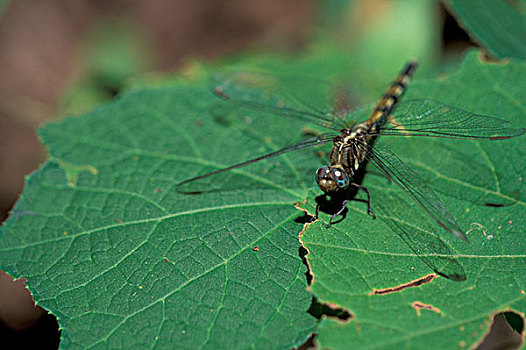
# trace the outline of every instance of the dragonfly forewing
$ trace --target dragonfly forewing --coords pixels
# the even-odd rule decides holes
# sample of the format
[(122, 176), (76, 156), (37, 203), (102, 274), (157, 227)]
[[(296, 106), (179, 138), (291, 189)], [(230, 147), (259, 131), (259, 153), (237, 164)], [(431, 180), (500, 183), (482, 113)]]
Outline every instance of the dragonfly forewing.
[[(355, 108), (357, 99), (349, 92), (340, 86), (335, 88), (326, 82), (322, 81), (305, 84), (301, 79), (285, 77), (279, 77), (268, 74), (255, 72), (223, 72), (214, 75), (211, 84), (212, 91), (219, 97), (230, 102), (246, 107), (274, 114), (297, 119), (318, 125), (331, 130), (339, 131), (345, 127), (344, 119), (351, 108)], [(295, 94), (291, 86), (295, 86), (302, 91), (301, 95)], [(315, 90), (309, 93), (309, 86), (315, 86)]]
[(192, 189), (186, 185), (205, 178), (223, 173), (255, 163), (265, 159), (276, 157), (286, 153), (298, 150), (305, 149), (325, 144), (331, 142), (334, 137), (334, 134), (321, 134), (319, 135), (299, 142), (290, 146), (260, 156), (246, 161), (225, 167), (219, 169), (205, 174), (193, 177), (178, 183), (177, 186), (179, 192), (190, 194), (196, 194), (206, 191)]
[(388, 124), (380, 131), (380, 135), (424, 136), (433, 137), (463, 139), (482, 139), (497, 140), (520, 136), (526, 132), (526, 128), (513, 128), (509, 122), (501, 119), (472, 113), (428, 99), (418, 99), (416, 100), (408, 100), (401, 103), (389, 119)]

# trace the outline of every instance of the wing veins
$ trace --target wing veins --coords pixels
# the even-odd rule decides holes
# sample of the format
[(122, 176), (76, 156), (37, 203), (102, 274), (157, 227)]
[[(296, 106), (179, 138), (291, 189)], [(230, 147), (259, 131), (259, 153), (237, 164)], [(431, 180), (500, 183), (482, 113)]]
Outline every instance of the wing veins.
[(518, 128), (508, 127), (511, 123), (501, 119), (472, 113), (428, 99), (421, 99), (419, 100), (408, 100), (400, 104), (394, 114), (388, 120), (389, 125), (384, 126), (378, 134), (393, 136), (423, 136), (462, 139), (488, 139), (493, 140), (509, 138), (519, 136), (526, 132), (526, 128)]
[(208, 173), (191, 178), (178, 183), (176, 186), (179, 187), (185, 184), (211, 176), (219, 174), (225, 172), (251, 164), (255, 163), (261, 160), (275, 157), (292, 151), (304, 149), (321, 145), (325, 144), (332, 141), (335, 135), (332, 134), (323, 134), (318, 136), (304, 140), (295, 144), (270, 153), (236, 164), (227, 167)]
[[(449, 212), (444, 204), (436, 194), (425, 182), (422, 178), (400, 160), (395, 154), (388, 150), (379, 146), (375, 145), (374, 148), (364, 143), (360, 143), (359, 146), (363, 147), (367, 159), (377, 168), (384, 173), (390, 178), (403, 190), (442, 227), (455, 236), (463, 240), (467, 240), (454, 218)], [(384, 155), (379, 155), (379, 152), (384, 153)]]

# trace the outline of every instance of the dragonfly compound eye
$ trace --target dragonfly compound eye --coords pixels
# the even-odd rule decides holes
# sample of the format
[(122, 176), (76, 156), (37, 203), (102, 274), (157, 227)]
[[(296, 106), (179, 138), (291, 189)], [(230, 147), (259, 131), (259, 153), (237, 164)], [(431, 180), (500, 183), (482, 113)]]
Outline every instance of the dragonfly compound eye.
[(319, 183), (321, 179), (322, 179), (328, 175), (329, 173), (330, 172), (328, 167), (326, 166), (322, 166), (324, 167), (320, 167), (316, 172), (316, 182)]
[(330, 176), (336, 184), (337, 185), (339, 189), (346, 189), (349, 185), (350, 181), (348, 176), (346, 172), (339, 168), (334, 168), (330, 169)]
[(332, 178), (330, 169), (326, 166), (322, 166), (324, 167), (319, 168), (316, 173), (316, 181), (319, 186), (321, 190), (327, 193), (330, 192), (334, 192), (339, 190), (338, 186)]

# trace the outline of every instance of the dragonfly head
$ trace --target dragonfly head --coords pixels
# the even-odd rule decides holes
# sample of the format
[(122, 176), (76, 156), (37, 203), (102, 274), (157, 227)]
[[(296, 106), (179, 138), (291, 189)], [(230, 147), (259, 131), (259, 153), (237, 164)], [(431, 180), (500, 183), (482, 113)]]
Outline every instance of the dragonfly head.
[(348, 175), (340, 165), (329, 166), (324, 166), (319, 168), (316, 173), (316, 181), (322, 191), (326, 192), (336, 192), (342, 190), (347, 189), (350, 183), (350, 180)]

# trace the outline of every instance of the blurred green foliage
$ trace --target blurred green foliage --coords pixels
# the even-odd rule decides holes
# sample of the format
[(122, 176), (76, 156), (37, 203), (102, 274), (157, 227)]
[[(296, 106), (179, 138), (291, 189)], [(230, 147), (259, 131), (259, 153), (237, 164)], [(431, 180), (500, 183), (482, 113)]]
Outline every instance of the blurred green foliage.
[(81, 52), (80, 68), (81, 72), (81, 78), (75, 81), (60, 101), (59, 114), (64, 115), (74, 115), (87, 112), (103, 102), (111, 99), (121, 92), (129, 83), (128, 80), (143, 73), (152, 66), (152, 58), (147, 44), (133, 24), (123, 19), (112, 18), (100, 20), (85, 37)]
[(492, 55), (498, 58), (510, 57), (520, 59), (526, 59), (526, 4), (524, 1), (504, 0), (490, 0), (486, 1), (470, 0), (450, 0), (448, 3), (459, 21), (471, 35), (475, 41), (480, 43), (489, 50)]

